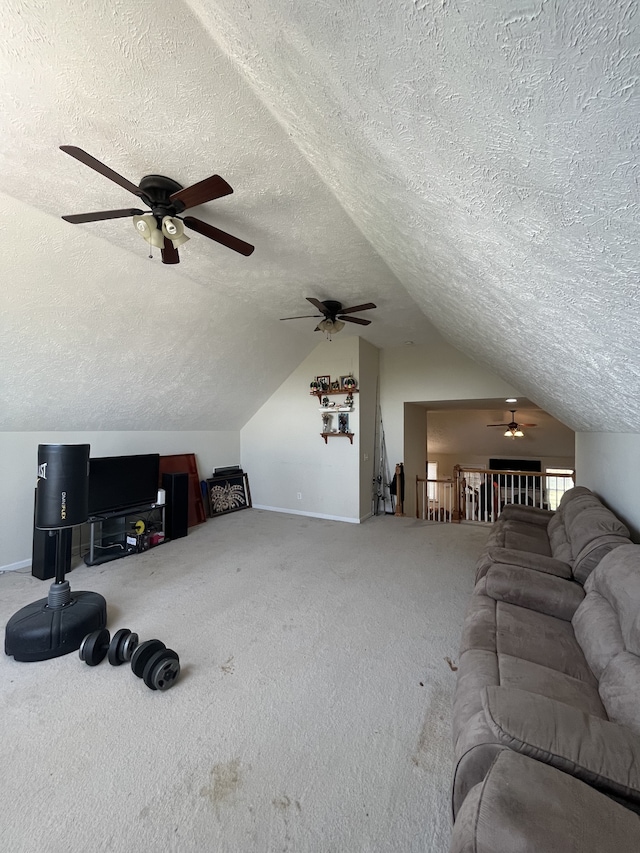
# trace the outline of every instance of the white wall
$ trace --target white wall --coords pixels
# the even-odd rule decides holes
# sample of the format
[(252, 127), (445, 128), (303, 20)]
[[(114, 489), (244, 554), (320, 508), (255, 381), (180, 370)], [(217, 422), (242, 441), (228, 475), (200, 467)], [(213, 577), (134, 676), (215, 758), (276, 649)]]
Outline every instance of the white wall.
[(405, 433), (404, 448), (405, 497), (403, 510), (405, 515), (415, 516), (416, 510), (416, 498), (415, 491), (416, 475), (422, 478), (426, 477), (426, 467), (427, 416), (424, 406), (407, 403), (404, 407), (404, 429)]
[(369, 343), (359, 338), (359, 373), (358, 378), (360, 394), (355, 396), (359, 415), (360, 453), (360, 507), (359, 514), (361, 521), (373, 513), (373, 483), (375, 459), (376, 417), (376, 398), (379, 380), (379, 350)]
[(640, 435), (624, 433), (576, 433), (576, 468), (577, 484), (588, 487), (598, 495), (608, 507), (629, 526), (634, 542), (640, 542), (640, 499), (639, 495), (640, 467)]
[[(419, 449), (405, 446), (404, 419), (404, 403), (491, 398), (506, 398), (517, 394), (516, 389), (468, 358), (439, 338), (427, 345), (402, 347), (382, 350), (380, 357), (381, 403), (389, 465), (392, 474), (396, 463), (405, 461), (405, 497), (415, 482), (416, 473), (424, 477), (424, 441)], [(416, 468), (416, 461), (422, 452), (422, 463)]]
[(361, 394), (354, 395), (355, 411), (350, 414), (350, 425), (354, 433), (353, 444), (345, 437), (329, 438), (326, 444), (321, 436), (322, 424), (318, 398), (309, 394), (310, 382), (318, 375), (329, 375), (332, 380), (352, 372), (360, 384), (359, 370), (360, 346), (358, 337), (337, 337), (332, 341), (323, 340), (247, 423), (241, 430), (241, 455), (243, 468), (249, 474), (253, 506), (355, 522), (360, 521), (360, 484), (359, 461), (361, 442), (360, 426)]
[(90, 456), (127, 455), (141, 453), (159, 453), (163, 455), (178, 453), (196, 453), (200, 477), (205, 479), (215, 467), (240, 464), (240, 440), (238, 431), (149, 432), (50, 432), (0, 433), (0, 479), (3, 501), (0, 517), (0, 570), (25, 567), (31, 564), (33, 526), (33, 504), (37, 470), (37, 449), (39, 444), (55, 443), (70, 444), (90, 444)]

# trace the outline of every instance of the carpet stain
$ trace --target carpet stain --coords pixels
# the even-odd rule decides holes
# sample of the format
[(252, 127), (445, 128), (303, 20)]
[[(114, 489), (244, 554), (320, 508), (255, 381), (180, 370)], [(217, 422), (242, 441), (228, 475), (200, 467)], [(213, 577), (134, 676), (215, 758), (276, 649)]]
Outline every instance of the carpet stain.
[[(284, 812), (284, 811), (288, 810), (292, 803), (291, 799), (285, 794), (272, 800), (273, 805), (278, 809)], [(301, 810), (301, 806), (299, 800), (294, 800), (293, 804), (299, 813)]]
[(200, 795), (209, 799), (214, 806), (218, 806), (224, 801), (230, 798), (238, 789), (242, 782), (242, 771), (240, 765), (240, 759), (237, 758), (232, 761), (227, 763), (221, 763), (214, 765), (211, 771), (209, 785), (203, 786), (200, 791)]
[(438, 763), (437, 753), (443, 742), (443, 723), (448, 717), (451, 701), (450, 691), (441, 685), (434, 685), (429, 707), (426, 712), (418, 738), (415, 751), (411, 759), (415, 766), (427, 771), (436, 771)]
[(288, 795), (284, 794), (273, 799), (272, 802), (280, 814), (282, 818), (284, 826), (284, 834), (283, 845), (281, 848), (282, 853), (288, 853), (292, 841), (290, 825), (290, 810), (293, 804), (298, 813), (302, 811), (299, 800), (292, 801)]

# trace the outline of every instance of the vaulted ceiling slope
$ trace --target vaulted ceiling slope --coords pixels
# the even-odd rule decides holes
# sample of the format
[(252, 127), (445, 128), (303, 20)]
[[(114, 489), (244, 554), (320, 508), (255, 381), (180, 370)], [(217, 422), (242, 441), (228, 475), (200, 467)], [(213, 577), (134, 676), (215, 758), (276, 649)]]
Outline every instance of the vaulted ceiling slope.
[[(153, 0), (87, 0), (83, 3), (6, 0), (0, 22), (1, 95), (0, 176), (4, 196), (3, 315), (9, 319), (2, 341), (2, 429), (237, 429), (318, 341), (304, 321), (281, 324), (277, 318), (303, 312), (305, 295), (380, 306), (362, 336), (383, 348), (440, 334), (575, 430), (640, 431), (638, 319), (637, 61), (640, 43), (636, 6), (630, 2), (516, 0), (512, 3), (480, 4), (459, 0), (409, 3), (272, 0), (193, 0), (159, 5)], [(146, 259), (146, 247), (126, 220), (69, 226), (59, 215), (135, 205), (135, 197), (58, 151), (59, 144), (78, 145), (136, 184), (144, 174), (162, 173), (186, 185), (218, 172), (234, 187), (234, 194), (194, 209), (193, 214), (256, 245), (254, 255), (244, 258), (196, 234), (180, 251), (181, 264), (171, 267)]]

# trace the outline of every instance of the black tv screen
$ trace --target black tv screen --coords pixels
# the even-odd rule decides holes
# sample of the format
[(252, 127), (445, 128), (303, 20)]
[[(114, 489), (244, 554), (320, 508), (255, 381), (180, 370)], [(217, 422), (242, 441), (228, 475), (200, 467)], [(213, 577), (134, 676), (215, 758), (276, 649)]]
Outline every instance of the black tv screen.
[(89, 458), (89, 496), (88, 500), (90, 517), (103, 515), (107, 513), (156, 502), (159, 478), (159, 454), (145, 454), (139, 455)]

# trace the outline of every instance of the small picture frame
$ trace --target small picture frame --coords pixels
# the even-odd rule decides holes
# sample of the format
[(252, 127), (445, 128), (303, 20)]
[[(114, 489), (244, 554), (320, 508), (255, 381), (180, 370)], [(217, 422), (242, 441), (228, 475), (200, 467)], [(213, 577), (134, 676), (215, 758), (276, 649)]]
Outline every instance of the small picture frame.
[(334, 380), (330, 385), (330, 390), (334, 391), (338, 391), (341, 390), (340, 384), (340, 380)]
[(316, 381), (320, 384), (322, 391), (326, 391), (330, 389), (331, 383), (330, 376), (326, 375), (320, 375), (316, 377)]
[(341, 390), (345, 390), (352, 391), (357, 387), (357, 383), (355, 379), (352, 374), (347, 375), (340, 377), (340, 386)]

